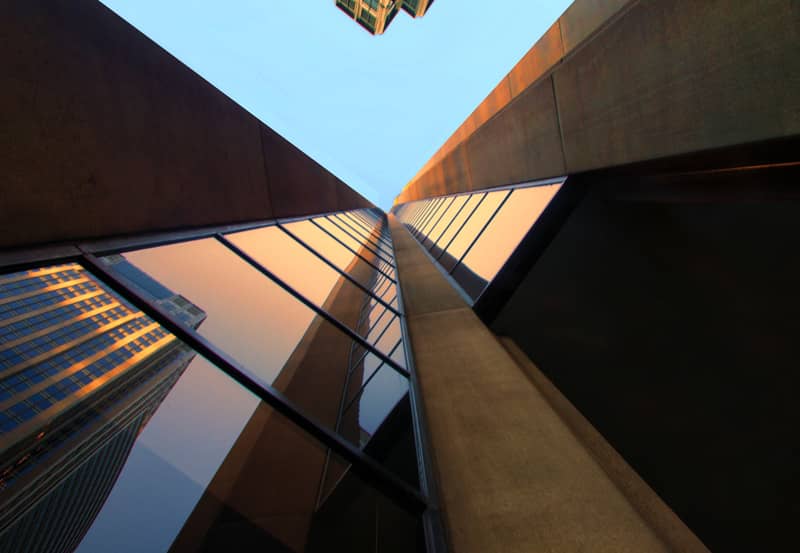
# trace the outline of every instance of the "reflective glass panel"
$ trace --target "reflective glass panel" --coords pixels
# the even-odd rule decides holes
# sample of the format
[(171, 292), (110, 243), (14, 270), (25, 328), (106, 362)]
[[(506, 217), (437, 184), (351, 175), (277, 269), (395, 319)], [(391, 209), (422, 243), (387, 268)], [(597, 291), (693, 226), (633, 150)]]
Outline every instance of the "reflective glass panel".
[(440, 263), (445, 270), (450, 271), (465, 252), (486, 223), (502, 202), (504, 198), (508, 195), (508, 190), (487, 193), (484, 200), (478, 206), (447, 248), (445, 252), (439, 260)]
[(376, 433), (386, 419), (408, 392), (408, 380), (384, 363), (376, 372), (370, 374), (360, 392), (351, 402), (346, 409), (343, 419), (345, 421), (357, 421), (362, 447)]
[(419, 237), (421, 237), (425, 231), (425, 229), (432, 225), (441, 210), (446, 202), (446, 199), (441, 198), (437, 198), (431, 201), (431, 207), (415, 228), (415, 234)]
[(375, 231), (371, 231), (360, 225), (342, 214), (339, 214), (331, 217), (331, 219), (336, 221), (341, 227), (346, 229), (357, 237), (365, 239), (369, 245), (375, 249), (379, 250), (382, 255), (387, 259), (393, 259), (393, 254), (391, 248), (382, 240), (380, 234)]
[(437, 209), (421, 228), (418, 238), (421, 242), (427, 237), (433, 228), (443, 216), (452, 202), (454, 198), (443, 198), (438, 204)]
[(367, 295), (364, 291), (337, 272), (279, 228), (273, 226), (234, 234), (227, 236), (233, 243), (293, 288), (337, 319), (346, 324), (354, 331), (358, 332), (356, 320), (351, 314), (353, 306), (363, 304), (367, 299)]
[(454, 277), (471, 297), (476, 299), (509, 258), (521, 240), (527, 233), (562, 185), (558, 184), (515, 189), (493, 220), (453, 273)]
[[(345, 469), (320, 499), (328, 450), (148, 317), (112, 293), (79, 265), (70, 264), (0, 276), (0, 352), (4, 352), (0, 376), (0, 388), (6, 392), (0, 405), (0, 551), (105, 553), (230, 550), (231, 545), (246, 543), (250, 550), (291, 552), (352, 551), (361, 543), (407, 541), (418, 534), (418, 521)], [(139, 293), (191, 327), (203, 327), (209, 314), (165, 283), (154, 280), (120, 256), (110, 256), (105, 263)]]
[(448, 245), (483, 197), (485, 195), (480, 193), (469, 196), (461, 212), (456, 216), (438, 239), (434, 247), (430, 248), (432, 254), (436, 259)]
[(343, 243), (349, 248), (370, 262), (379, 267), (379, 261), (388, 261), (382, 258), (380, 254), (374, 246), (368, 244), (366, 239), (362, 238), (356, 238), (351, 231), (345, 231), (334, 223), (326, 218), (318, 218), (313, 221)]
[(364, 286), (369, 287), (376, 271), (374, 267), (356, 255), (312, 223), (308, 221), (297, 221), (281, 225), (287, 230), (322, 255), (342, 271), (348, 273)]
[[(339, 403), (344, 390), (352, 339), (268, 278), (251, 267), (216, 240), (208, 239), (125, 253), (125, 257), (137, 268), (199, 307), (207, 314), (197, 331), (238, 361), (257, 380), (280, 391), (322, 425), (332, 429), (336, 426)], [(348, 289), (325, 300), (329, 312), (350, 328), (357, 328), (361, 305), (347, 295)], [(391, 352), (391, 345), (380, 344), (386, 355)], [(350, 291), (363, 298), (363, 293), (354, 286)]]
[(430, 251), (431, 247), (442, 234), (448, 225), (458, 213), (460, 208), (466, 203), (468, 197), (466, 194), (452, 198), (452, 201), (437, 223), (430, 230), (426, 235), (423, 244)]

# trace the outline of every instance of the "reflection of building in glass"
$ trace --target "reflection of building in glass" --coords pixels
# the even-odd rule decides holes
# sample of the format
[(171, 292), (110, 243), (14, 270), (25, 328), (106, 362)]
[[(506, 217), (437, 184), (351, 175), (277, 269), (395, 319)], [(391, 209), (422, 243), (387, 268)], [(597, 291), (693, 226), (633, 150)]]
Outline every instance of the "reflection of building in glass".
[[(91, 255), (173, 245), (210, 255), (212, 247), (207, 272), (224, 277), (206, 290), (213, 298), (232, 288), (241, 293), (219, 335), (208, 331), (218, 314), (188, 287), (209, 282), (181, 260), (168, 268), (187, 271), (181, 287), (168, 284), (209, 311), (202, 335), (188, 331), (179, 335), (232, 379), (225, 403), (164, 402), (147, 430), (166, 420), (164, 435), (147, 444), (165, 463), (144, 475), (125, 470), (118, 481), (148, 492), (158, 523), (139, 525), (132, 492), (95, 518), (94, 526), (142, 551), (318, 551), (583, 551), (692, 552), (793, 550), (800, 477), (796, 464), (797, 315), (800, 311), (797, 200), (800, 82), (785, 75), (798, 73), (796, 2), (575, 1), (399, 195), (395, 214), (388, 217), (392, 282), (354, 268), (339, 246), (354, 243), (331, 226), (349, 227), (360, 252), (375, 225), (356, 221), (369, 203), (95, 1), (20, 2), (0, 20), (14, 47), (0, 51), (13, 75), (0, 90), (5, 103), (3, 172), (10, 190), (3, 198), (0, 263), (5, 274), (21, 264), (62, 265), (75, 255), (95, 275), (106, 271)], [(44, 448), (59, 433), (24, 434), (14, 466), (6, 464), (7, 493), (30, 494), (15, 536), (48, 534), (49, 544), (0, 547), (13, 550), (55, 549), (82, 532), (149, 411), (131, 407), (118, 432), (66, 478), (60, 471), (81, 449), (57, 464)], [(52, 395), (29, 393), (38, 383), (13, 383), (15, 392), (45, 402), (6, 406), (8, 437), (47, 408)], [(386, 28), (372, 9), (413, 9), (412, 4), (374, 2), (358, 17), (354, 0), (336, 4), (374, 33)], [(129, 281), (114, 289), (166, 326), (168, 318), (132, 294), (151, 287)], [(184, 479), (194, 493), (176, 511), (158, 502)], [(287, 233), (297, 234), (334, 275), (323, 284), (323, 264), (300, 263), (303, 246)], [(393, 317), (402, 322), (408, 363), (395, 360)], [(161, 547), (137, 547), (176, 512)], [(399, 526), (374, 500), (379, 494), (411, 521)], [(412, 479), (404, 478), (393, 451), (412, 451)], [(200, 478), (174, 451), (210, 461)], [(263, 229), (248, 247), (234, 235)], [(267, 314), (257, 325), (244, 322), (250, 309)], [(270, 337), (273, 351), (247, 357)], [(221, 434), (230, 439), (215, 451), (205, 447)], [(236, 263), (256, 272), (248, 287)], [(407, 387), (411, 392), (386, 416), (386, 409)], [(232, 417), (225, 408), (240, 401), (247, 407)], [(385, 438), (395, 419), (402, 439)], [(186, 370), (173, 396), (197, 373)], [(75, 441), (93, 447), (88, 433), (76, 433)], [(216, 368), (203, 374), (219, 390)], [(371, 290), (362, 298), (348, 277)], [(290, 255), (275, 255), (282, 235)], [(186, 384), (209, 397), (203, 381)], [(243, 347), (244, 328), (258, 330)], [(81, 387), (89, 400), (103, 391)], [(378, 296), (399, 312), (383, 311)], [(210, 433), (211, 421), (228, 423)]]
[[(6, 551), (72, 551), (82, 538), (102, 506), (138, 434), (195, 355), (152, 319), (112, 295), (78, 265), (71, 264), (9, 274), (0, 278), (0, 468), (0, 549)], [(198, 326), (206, 316), (201, 310), (148, 277), (118, 255), (108, 260), (129, 282), (189, 325)], [(43, 517), (49, 521), (44, 527), (38, 524)]]
[(372, 34), (379, 35), (384, 33), (401, 8), (413, 17), (420, 17), (424, 15), (435, 0), (336, 0), (336, 6)]

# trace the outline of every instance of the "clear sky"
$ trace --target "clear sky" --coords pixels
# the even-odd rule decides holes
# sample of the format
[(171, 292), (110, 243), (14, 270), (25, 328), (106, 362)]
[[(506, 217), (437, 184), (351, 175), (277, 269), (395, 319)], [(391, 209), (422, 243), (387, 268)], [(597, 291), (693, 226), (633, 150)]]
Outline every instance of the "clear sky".
[(567, 0), (437, 0), (426, 16), (415, 20), (401, 11), (383, 36), (373, 37), (334, 6), (334, 0), (102, 0), (104, 3), (359, 192), (386, 210), (396, 195), (571, 2)]

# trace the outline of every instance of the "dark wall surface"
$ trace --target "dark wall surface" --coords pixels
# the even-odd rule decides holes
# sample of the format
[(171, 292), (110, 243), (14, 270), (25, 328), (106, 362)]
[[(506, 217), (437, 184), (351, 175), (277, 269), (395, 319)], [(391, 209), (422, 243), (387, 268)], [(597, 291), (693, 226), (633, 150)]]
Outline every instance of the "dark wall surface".
[(800, 342), (798, 338), (800, 306), (800, 166), (773, 169), (685, 174), (672, 177), (614, 178), (596, 182), (513, 294), (492, 324), (495, 333), (511, 337), (712, 551), (784, 551), (795, 542), (795, 527), (800, 511), (796, 498), (800, 492), (800, 409), (798, 405)]
[(96, 0), (4, 0), (0, 24), (0, 248), (50, 242), (254, 220), (370, 206), (369, 202)]

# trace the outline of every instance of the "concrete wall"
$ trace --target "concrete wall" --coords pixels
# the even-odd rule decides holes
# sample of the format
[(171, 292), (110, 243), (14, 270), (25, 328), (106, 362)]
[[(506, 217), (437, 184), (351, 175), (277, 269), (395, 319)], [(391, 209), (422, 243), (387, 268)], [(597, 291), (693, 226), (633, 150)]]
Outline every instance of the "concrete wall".
[(490, 326), (500, 336), (509, 336), (712, 551), (786, 551), (795, 548), (800, 485), (797, 458), (800, 417), (796, 395), (800, 382), (797, 364), (800, 353), (797, 331), (800, 231), (800, 165), (764, 169), (646, 178), (615, 178), (596, 183), (510, 297)]
[[(677, 518), (643, 485), (629, 486), (637, 478), (626, 468), (612, 472), (596, 458), (595, 450), (582, 442), (584, 434), (576, 433), (551, 404), (551, 399), (534, 383), (433, 264), (419, 244), (393, 215), (389, 215), (411, 346), (425, 411), (440, 494), (441, 509), (452, 553), (497, 551), (510, 552), (554, 551), (563, 552), (703, 552), (707, 550)], [(622, 473), (628, 484), (623, 490), (617, 481)], [(640, 496), (627, 493), (635, 487)]]
[(0, 22), (0, 147), (0, 247), (24, 246), (58, 241), (255, 220), (367, 206), (369, 202), (116, 15), (95, 0), (12, 0), (4, 2)]
[(800, 5), (792, 0), (576, 0), (398, 195), (397, 203), (443, 194), (491, 187), (800, 134), (800, 59), (796, 54), (800, 36)]

